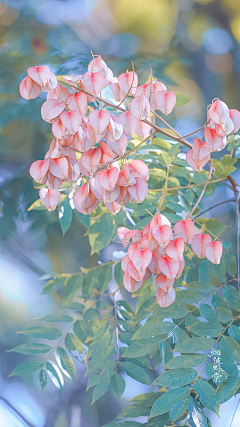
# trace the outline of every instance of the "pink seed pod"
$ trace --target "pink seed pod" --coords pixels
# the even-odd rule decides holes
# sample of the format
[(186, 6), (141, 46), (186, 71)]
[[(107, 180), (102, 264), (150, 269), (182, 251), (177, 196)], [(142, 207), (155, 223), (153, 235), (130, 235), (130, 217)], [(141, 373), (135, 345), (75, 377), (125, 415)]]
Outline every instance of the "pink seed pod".
[(219, 264), (220, 262), (223, 250), (223, 247), (221, 242), (217, 240), (218, 241), (211, 242), (206, 244), (205, 249), (205, 255), (207, 259), (211, 262), (215, 264)]
[(194, 253), (200, 258), (205, 258), (205, 248), (207, 244), (212, 242), (212, 239), (210, 235), (206, 234), (195, 234), (193, 238), (191, 246)]
[(157, 289), (156, 298), (157, 302), (159, 306), (163, 307), (167, 307), (169, 306), (175, 301), (176, 297), (175, 289), (173, 287), (170, 292), (166, 292), (160, 288)]
[(176, 237), (182, 237), (185, 243), (187, 244), (191, 244), (194, 234), (194, 224), (190, 219), (186, 219), (186, 220), (177, 222), (174, 227), (174, 233)]

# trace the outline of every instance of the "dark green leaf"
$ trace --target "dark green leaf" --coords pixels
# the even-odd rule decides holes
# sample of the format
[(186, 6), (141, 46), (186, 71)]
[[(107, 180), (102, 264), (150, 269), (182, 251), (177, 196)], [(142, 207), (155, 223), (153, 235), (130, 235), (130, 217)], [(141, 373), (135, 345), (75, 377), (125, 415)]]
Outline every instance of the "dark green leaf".
[(136, 357), (140, 357), (150, 353), (153, 349), (158, 348), (161, 337), (150, 337), (150, 338), (137, 341), (138, 342), (133, 342), (128, 348), (124, 349), (124, 352), (123, 357), (131, 358)]
[(205, 370), (206, 375), (213, 380), (214, 383), (218, 386), (226, 379), (228, 375), (227, 374), (223, 369), (216, 364), (214, 364), (206, 363)]
[(120, 375), (116, 373), (111, 377), (111, 385), (113, 389), (113, 390), (119, 398), (121, 397), (125, 389), (125, 382), (124, 378)]
[(59, 289), (64, 286), (65, 280), (66, 282), (66, 277), (62, 277), (60, 278), (56, 278), (58, 279), (48, 281), (44, 287), (42, 292), (42, 296), (44, 294), (48, 294), (56, 292)]
[(150, 412), (150, 408), (149, 408), (144, 405), (130, 405), (122, 409), (121, 413), (116, 417), (119, 418), (136, 418), (142, 416), (148, 416)]
[(100, 382), (96, 385), (93, 391), (92, 400), (92, 404), (99, 399), (108, 391), (111, 386), (110, 379), (108, 376), (107, 378), (105, 378)]
[(239, 345), (240, 343), (240, 332), (239, 328), (235, 325), (231, 325), (228, 329), (228, 333)]
[(144, 426), (140, 423), (133, 421), (132, 421), (119, 420), (112, 422), (103, 426), (104, 427), (142, 427)]
[(43, 339), (54, 340), (58, 338), (62, 335), (62, 333), (59, 329), (43, 326), (34, 326), (36, 327), (31, 327), (22, 331), (17, 332), (20, 334), (23, 334), (32, 338), (41, 338)]
[(208, 427), (208, 423), (207, 418), (203, 410), (199, 405), (195, 399), (191, 396), (189, 396), (188, 401), (188, 410), (189, 414), (191, 414), (193, 421), (196, 427)]
[(199, 396), (201, 402), (204, 406), (213, 411), (217, 413), (216, 410), (217, 409), (216, 394), (215, 390), (207, 381), (203, 380), (197, 380), (194, 385), (194, 389)]
[(220, 386), (217, 391), (216, 397), (218, 405), (230, 399), (232, 396), (236, 394), (240, 386), (240, 379), (238, 375), (236, 375), (233, 377), (229, 376)]
[(189, 283), (187, 283), (187, 287), (188, 289), (197, 290), (200, 292), (204, 293), (208, 293), (214, 291), (215, 289), (215, 288), (210, 282), (198, 281), (193, 281)]
[(131, 305), (125, 301), (123, 300), (119, 300), (118, 299), (117, 304), (119, 307), (119, 308), (123, 310), (123, 309), (129, 312), (130, 313), (135, 314), (135, 313)]
[(75, 209), (74, 208), (74, 212), (77, 218), (84, 226), (85, 227), (88, 229), (90, 226), (90, 221), (91, 217), (90, 214), (86, 215), (82, 214)]
[(178, 401), (183, 401), (188, 397), (189, 393), (189, 389), (185, 387), (179, 387), (166, 392), (156, 400), (152, 408), (150, 415), (151, 418), (154, 417), (158, 416), (169, 411), (175, 403), (180, 402)]
[(172, 407), (170, 411), (169, 418), (173, 421), (175, 421), (179, 419), (186, 411), (188, 407), (187, 399), (184, 401), (180, 401), (175, 403)]
[(35, 372), (41, 369), (43, 365), (43, 362), (35, 360), (31, 360), (27, 362), (25, 362), (17, 366), (10, 375), (11, 376), (16, 375), (23, 376), (34, 373)]
[(192, 383), (196, 378), (198, 373), (194, 370), (189, 368), (181, 368), (179, 369), (172, 369), (163, 373), (163, 374), (157, 377), (153, 383), (153, 385), (155, 385), (167, 387), (177, 387)]
[(231, 309), (236, 311), (240, 311), (240, 303), (238, 291), (231, 285), (226, 285), (223, 289), (223, 293)]
[(201, 316), (205, 318), (208, 322), (217, 324), (218, 323), (220, 327), (221, 326), (219, 320), (218, 316), (215, 310), (214, 310), (207, 304), (202, 304), (199, 308), (199, 309)]
[(70, 226), (72, 221), (72, 209), (70, 205), (68, 200), (65, 200), (61, 202), (58, 209), (59, 220), (63, 235), (66, 233)]
[(98, 284), (100, 292), (103, 292), (107, 290), (110, 280), (111, 282), (112, 276), (112, 265), (108, 264), (103, 266), (99, 269), (98, 282)]
[(121, 286), (123, 283), (123, 273), (124, 273), (121, 267), (121, 263), (119, 262), (115, 265), (114, 270), (114, 276), (117, 283)]
[(168, 341), (164, 340), (162, 341), (161, 342), (159, 348), (161, 361), (162, 365), (163, 366), (169, 361), (173, 358), (172, 349), (172, 348)]
[(43, 390), (45, 387), (47, 383), (47, 372), (43, 369), (41, 369), (39, 373), (39, 379), (42, 391), (43, 391)]
[(193, 354), (189, 355), (185, 355), (177, 356), (168, 362), (164, 367), (166, 369), (172, 369), (183, 368), (196, 367), (205, 362), (207, 358), (207, 356), (206, 355), (198, 354)]
[(203, 297), (201, 293), (199, 291), (191, 289), (184, 290), (177, 288), (176, 291), (176, 299), (180, 302), (191, 303), (189, 304), (194, 303), (203, 299)]
[(196, 338), (192, 338), (189, 344), (189, 340), (183, 342), (177, 346), (173, 351), (177, 351), (181, 353), (194, 353), (200, 351), (206, 351), (210, 349), (215, 344), (215, 340), (209, 337), (200, 337)]
[(223, 336), (220, 341), (220, 350), (227, 355), (238, 364), (240, 364), (240, 345), (231, 337), (227, 336)]
[(232, 253), (228, 253), (230, 252), (226, 253), (225, 253), (224, 257), (224, 261), (226, 268), (227, 273), (233, 277), (235, 277), (237, 273), (237, 263), (235, 255)]
[(34, 355), (32, 354), (46, 353), (50, 351), (51, 349), (51, 347), (47, 345), (29, 342), (28, 343), (22, 344), (15, 347), (9, 350), (9, 352), (13, 352), (12, 351), (23, 354)]
[(158, 322), (146, 322), (141, 328), (137, 330), (133, 336), (133, 340), (138, 339), (149, 338), (147, 337), (165, 334), (167, 334), (173, 330), (173, 325), (169, 322), (165, 322), (162, 321)]
[(190, 326), (189, 329), (190, 331), (199, 336), (203, 336), (218, 337), (221, 333), (223, 329), (221, 325), (215, 323), (203, 322), (199, 323), (199, 322)]
[(150, 381), (148, 376), (146, 372), (139, 366), (133, 363), (127, 362), (120, 362), (119, 364), (119, 368), (125, 371), (126, 371), (127, 375), (128, 375), (132, 378), (144, 384), (150, 384)]

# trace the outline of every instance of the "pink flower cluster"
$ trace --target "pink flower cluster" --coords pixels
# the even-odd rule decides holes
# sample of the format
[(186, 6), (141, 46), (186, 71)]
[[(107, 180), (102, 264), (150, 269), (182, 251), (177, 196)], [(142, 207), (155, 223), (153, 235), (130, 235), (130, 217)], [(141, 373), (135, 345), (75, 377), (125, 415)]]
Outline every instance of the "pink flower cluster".
[(190, 219), (179, 221), (175, 224), (172, 232), (170, 221), (163, 215), (158, 212), (144, 228), (143, 231), (139, 230), (130, 230), (124, 227), (118, 227), (117, 234), (125, 248), (132, 238), (132, 242), (128, 248), (128, 254), (122, 258), (121, 265), (124, 272), (123, 279), (123, 284), (126, 290), (130, 292), (134, 292), (141, 288), (143, 282), (149, 279), (152, 275), (156, 276), (157, 291), (156, 295), (157, 303), (162, 307), (166, 307), (172, 304), (177, 296), (173, 287), (175, 279), (179, 279), (185, 266), (184, 253), (185, 245), (190, 245), (194, 253), (200, 258), (206, 258), (211, 262), (219, 265), (223, 249), (221, 242), (217, 240), (213, 241), (210, 235), (206, 234), (196, 234), (194, 224)]
[(187, 152), (186, 157), (187, 162), (193, 169), (200, 170), (210, 161), (211, 152), (224, 150), (227, 142), (226, 135), (237, 132), (240, 128), (240, 112), (235, 109), (229, 109), (227, 105), (221, 100), (217, 99), (212, 104), (208, 110), (207, 119), (207, 125), (204, 131), (204, 135), (205, 141), (199, 139), (195, 136), (194, 141), (193, 148)]
[[(138, 75), (132, 71), (121, 74), (118, 78), (114, 78), (112, 72), (99, 55), (90, 62), (86, 73), (75, 77), (63, 76), (64, 84), (70, 87), (71, 91), (63, 85), (59, 84), (56, 78), (47, 66), (32, 67), (27, 70), (28, 76), (23, 79), (20, 85), (20, 93), (23, 98), (28, 99), (36, 98), (42, 91), (47, 93), (47, 99), (41, 107), (41, 115), (44, 120), (52, 125), (52, 132), (55, 138), (43, 161), (39, 160), (33, 163), (30, 169), (31, 176), (39, 183), (46, 184), (46, 188), (41, 188), (40, 193), (41, 200), (49, 210), (55, 209), (61, 198), (59, 188), (65, 180), (76, 182), (80, 176), (87, 177), (88, 182), (77, 190), (74, 196), (74, 203), (77, 210), (82, 213), (87, 214), (95, 209), (100, 199), (110, 211), (116, 213), (129, 201), (142, 202), (148, 193), (147, 181), (149, 177), (148, 167), (141, 160), (134, 160), (128, 164), (124, 164), (121, 171), (116, 161), (123, 157), (129, 141), (133, 134), (145, 138), (150, 134), (151, 126), (143, 120), (151, 121), (150, 114), (150, 109), (158, 109), (164, 114), (169, 114), (174, 108), (177, 99), (173, 92), (169, 92), (163, 83), (154, 80), (144, 85), (138, 86)], [(98, 96), (106, 86), (111, 86), (113, 96), (116, 101), (122, 103), (128, 95), (132, 97), (129, 111), (125, 106), (120, 108), (121, 114), (117, 116), (104, 109), (106, 105), (102, 105)], [(80, 159), (76, 159), (76, 151), (82, 153)], [(98, 109), (94, 109), (98, 101)]]

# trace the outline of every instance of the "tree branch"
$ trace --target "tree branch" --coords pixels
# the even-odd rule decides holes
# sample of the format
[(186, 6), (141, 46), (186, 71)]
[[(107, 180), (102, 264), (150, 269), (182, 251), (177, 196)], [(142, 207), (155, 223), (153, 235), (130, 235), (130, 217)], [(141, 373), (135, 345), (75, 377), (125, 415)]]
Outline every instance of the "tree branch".
[(236, 197), (236, 220), (237, 238), (237, 273), (238, 289), (239, 293), (240, 291), (240, 254), (239, 252), (240, 248), (239, 241), (240, 237), (239, 220), (239, 208), (240, 192), (238, 191), (237, 190)]
[(197, 201), (190, 212), (187, 216), (186, 218), (191, 217), (201, 200), (204, 194), (208, 184), (210, 180), (213, 169), (213, 165), (211, 161), (209, 161), (209, 171), (208, 176), (205, 183), (201, 193)]
[(230, 198), (232, 199), (228, 199), (218, 203), (210, 207), (194, 216), (194, 220), (196, 219), (205, 213), (223, 204), (230, 202), (235, 202), (235, 198)]

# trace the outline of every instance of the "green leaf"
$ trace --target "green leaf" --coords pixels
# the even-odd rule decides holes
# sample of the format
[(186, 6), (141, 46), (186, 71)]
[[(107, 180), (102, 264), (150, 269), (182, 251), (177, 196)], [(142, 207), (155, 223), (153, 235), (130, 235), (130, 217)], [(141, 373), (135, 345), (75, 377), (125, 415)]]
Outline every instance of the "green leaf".
[(208, 293), (214, 291), (216, 288), (209, 282), (197, 281), (193, 281), (189, 283), (187, 283), (187, 287), (188, 289), (197, 290), (200, 292), (204, 293)]
[(123, 275), (124, 273), (121, 267), (121, 262), (119, 262), (115, 265), (114, 270), (114, 276), (117, 283), (121, 286), (123, 283)]
[(46, 362), (46, 366), (47, 372), (49, 377), (53, 383), (58, 389), (62, 390), (64, 383), (63, 377), (61, 372), (57, 365), (54, 362), (50, 361), (51, 362)]
[(120, 398), (124, 392), (125, 388), (125, 382), (124, 378), (120, 375), (116, 373), (111, 377), (111, 385), (114, 391), (118, 398)]
[(188, 368), (181, 368), (179, 369), (172, 369), (163, 373), (163, 374), (157, 377), (153, 383), (153, 385), (155, 385), (167, 387), (177, 387), (192, 383), (196, 378), (198, 374), (195, 370)]
[(199, 218), (198, 217), (198, 221), (201, 225), (201, 227), (202, 231), (206, 234), (210, 234), (213, 233), (216, 237), (220, 237), (223, 232), (227, 229), (227, 226), (218, 220), (217, 219)]
[(56, 356), (56, 359), (61, 369), (65, 375), (72, 379), (73, 383), (75, 380), (75, 368), (73, 363), (71, 359), (66, 352), (62, 347), (57, 347), (57, 354), (59, 355), (60, 359)]
[(42, 199), (38, 199), (34, 202), (33, 202), (31, 206), (27, 209), (28, 211), (35, 210), (46, 210), (45, 204), (44, 206), (41, 200)]
[(132, 421), (119, 420), (112, 422), (103, 426), (104, 427), (142, 427), (144, 426), (140, 423), (133, 421)]
[(227, 273), (231, 276), (234, 277), (235, 277), (237, 273), (237, 263), (235, 255), (232, 253), (228, 253), (230, 252), (226, 253), (225, 252), (224, 259), (223, 257), (226, 268)]
[(178, 388), (172, 389), (167, 392), (166, 392), (156, 400), (153, 406), (150, 414), (150, 418), (155, 417), (167, 412), (171, 409), (173, 405), (179, 401), (183, 401), (188, 397), (189, 393), (190, 392), (188, 388), (184, 387), (180, 387)]
[(41, 369), (39, 373), (39, 379), (42, 391), (43, 391), (43, 390), (45, 387), (47, 383), (47, 372), (43, 369)]
[(131, 305), (125, 301), (123, 300), (120, 300), (116, 301), (117, 304), (121, 310), (125, 310), (129, 312), (130, 313), (135, 314), (135, 313)]
[(205, 370), (206, 375), (213, 380), (214, 383), (218, 386), (226, 379), (228, 375), (227, 374), (223, 369), (216, 364), (214, 364), (206, 363)]
[(219, 320), (219, 318), (215, 310), (212, 308), (207, 304), (202, 304), (199, 308), (199, 309), (201, 316), (205, 318), (208, 322), (218, 324), (221, 326)]
[(28, 342), (29, 343), (22, 344), (15, 347), (9, 350), (9, 352), (15, 352), (23, 354), (34, 355), (32, 354), (46, 353), (50, 351), (51, 349), (51, 347), (47, 345), (43, 344)]
[(62, 333), (61, 331), (55, 328), (48, 327), (42, 326), (34, 326), (36, 327), (31, 327), (26, 329), (22, 331), (19, 331), (18, 334), (23, 334), (32, 338), (40, 338), (44, 339), (53, 340), (57, 339), (61, 337)]
[(194, 353), (200, 351), (206, 351), (210, 349), (215, 344), (215, 340), (209, 337), (199, 337), (195, 338), (191, 338), (190, 344), (188, 339), (180, 344), (173, 350), (182, 353)]
[(207, 418), (203, 410), (199, 405), (195, 399), (191, 396), (189, 396), (188, 401), (188, 411), (191, 416), (196, 427), (208, 427), (208, 423)]
[(126, 372), (129, 376), (137, 381), (141, 382), (141, 383), (150, 385), (150, 381), (148, 376), (146, 372), (139, 366), (133, 363), (127, 362), (120, 362), (119, 364), (119, 368)]
[(175, 421), (179, 419), (186, 411), (188, 407), (187, 399), (184, 401), (180, 401), (175, 403), (172, 407), (170, 411), (169, 418), (173, 421)]
[(82, 320), (77, 320), (74, 325), (73, 328), (74, 333), (76, 334), (80, 341), (84, 343), (85, 342), (87, 341), (87, 337), (88, 339), (92, 333), (92, 329), (89, 323), (87, 323)]
[(176, 92), (175, 95), (176, 93), (176, 103), (175, 107), (180, 107), (185, 105), (193, 98), (188, 95), (184, 93), (180, 92)]
[(79, 221), (88, 229), (90, 226), (90, 221), (91, 217), (90, 214), (86, 215), (82, 214), (75, 209), (74, 208), (74, 213)]
[(98, 281), (99, 291), (102, 292), (106, 291), (108, 288), (109, 282), (111, 281), (112, 277), (112, 265), (108, 264), (108, 265), (101, 266), (99, 270)]
[(112, 359), (105, 361), (102, 365), (98, 363), (98, 368), (92, 371), (92, 372), (88, 379), (87, 386), (87, 390), (97, 384), (101, 382), (106, 378), (109, 378), (109, 382), (116, 369), (116, 360)]
[(203, 336), (218, 337), (221, 333), (223, 329), (223, 327), (219, 324), (216, 323), (202, 322), (201, 323), (197, 322), (189, 327), (189, 330), (193, 333), (199, 336)]
[(197, 394), (199, 395), (199, 398), (202, 404), (207, 408), (211, 410), (216, 413), (217, 413), (216, 409), (217, 404), (216, 399), (216, 394), (215, 390), (207, 381), (203, 380), (197, 380), (194, 385), (194, 389)]
[(79, 361), (83, 361), (85, 357), (85, 348), (81, 341), (79, 340), (77, 336), (69, 332), (68, 332), (65, 338), (65, 343), (66, 347), (70, 353), (72, 357)]
[(224, 323), (228, 323), (229, 322), (233, 319), (233, 315), (231, 310), (224, 307), (217, 307), (216, 310), (220, 321)]
[(133, 336), (132, 340), (147, 338), (151, 336), (155, 336), (165, 334), (167, 334), (172, 331), (174, 327), (172, 323), (166, 322), (161, 321), (159, 322), (146, 322), (141, 328), (137, 330)]
[(123, 408), (120, 414), (118, 414), (117, 418), (136, 418), (142, 416), (148, 416), (150, 412), (150, 408), (145, 406), (146, 405), (130, 405), (124, 408)]
[(236, 394), (240, 386), (240, 379), (238, 375), (236, 375), (233, 377), (229, 376), (219, 387), (217, 391), (216, 398), (218, 404), (224, 403), (225, 401), (229, 400), (232, 396)]
[(48, 281), (45, 285), (43, 289), (41, 294), (50, 294), (55, 292), (63, 286), (64, 286), (65, 280), (66, 282), (66, 277), (62, 277), (60, 278), (56, 278), (58, 279)]
[(67, 283), (64, 287), (64, 294), (66, 299), (71, 300), (76, 294), (80, 288), (82, 284), (83, 279), (81, 273), (80, 273), (76, 275), (72, 275), (68, 280)]
[(124, 349), (123, 357), (130, 358), (140, 357), (150, 353), (153, 349), (158, 348), (159, 343), (161, 339), (161, 337), (151, 337), (132, 343), (128, 348)]
[(55, 322), (72, 322), (73, 320), (73, 318), (69, 316), (62, 314), (58, 315), (48, 315), (43, 317), (39, 319), (37, 319), (38, 321)]
[(58, 210), (58, 213), (60, 224), (62, 231), (63, 235), (66, 233), (70, 226), (72, 221), (72, 209), (67, 198), (60, 203)]
[(99, 399), (108, 391), (111, 386), (110, 379), (108, 376), (107, 378), (105, 378), (100, 382), (96, 385), (93, 391), (92, 400), (92, 404)]
[(196, 367), (205, 362), (207, 358), (207, 356), (206, 355), (198, 354), (193, 354), (189, 355), (185, 355), (177, 356), (168, 362), (164, 367), (166, 369), (172, 369), (183, 368)]
[(227, 301), (231, 309), (236, 311), (240, 311), (240, 303), (238, 291), (231, 285), (226, 285), (223, 289), (223, 294)]
[(240, 343), (240, 332), (239, 328), (235, 325), (231, 325), (228, 329), (228, 333), (239, 345)]
[(169, 157), (168, 153), (164, 152), (161, 152), (158, 157), (159, 162), (162, 166), (167, 167), (168, 167), (171, 161), (171, 157)]
[(22, 376), (26, 375), (31, 374), (41, 369), (43, 365), (43, 362), (35, 360), (31, 360), (27, 362), (25, 362), (17, 366), (9, 376), (17, 375)]
[(220, 350), (227, 355), (232, 359), (238, 364), (240, 364), (240, 345), (231, 337), (227, 336), (223, 336), (220, 341)]
[(173, 358), (172, 349), (172, 348), (168, 341), (164, 340), (162, 341), (161, 342), (159, 348), (161, 360), (162, 366), (163, 366), (169, 361)]
[(181, 303), (194, 303), (203, 299), (203, 297), (201, 293), (196, 290), (189, 289), (185, 290), (184, 290), (177, 288), (176, 291), (176, 299)]

